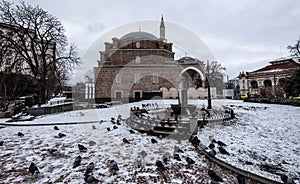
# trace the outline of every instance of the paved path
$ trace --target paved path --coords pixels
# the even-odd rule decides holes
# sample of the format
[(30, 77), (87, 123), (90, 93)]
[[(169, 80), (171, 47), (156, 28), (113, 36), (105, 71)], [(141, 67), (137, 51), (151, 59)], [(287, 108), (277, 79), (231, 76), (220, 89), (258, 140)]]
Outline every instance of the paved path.
[(99, 120), (101, 121), (97, 121), (81, 122), (71, 122), (55, 123), (25, 123), (27, 124), (23, 123), (0, 123), (0, 127), (5, 128), (3, 127), (18, 126), (45, 126), (60, 125), (64, 125), (81, 124), (85, 124), (100, 123), (105, 122), (107, 121)]

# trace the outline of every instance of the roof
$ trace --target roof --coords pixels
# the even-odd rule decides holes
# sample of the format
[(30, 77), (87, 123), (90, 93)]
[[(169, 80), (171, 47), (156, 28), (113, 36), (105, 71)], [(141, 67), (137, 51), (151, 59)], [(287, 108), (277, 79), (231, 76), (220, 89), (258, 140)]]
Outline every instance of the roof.
[(160, 28), (164, 28), (165, 27), (163, 17), (162, 15), (161, 20)]
[(132, 32), (127, 34), (122, 37), (121, 36), (121, 40), (158, 40), (158, 38), (152, 34), (151, 34), (147, 32), (137, 31), (139, 32)]
[(281, 59), (273, 61), (269, 62), (272, 64), (251, 72), (249, 73), (263, 73), (272, 72), (276, 72), (280, 71), (293, 69), (300, 68), (300, 64), (295, 62), (293, 59)]

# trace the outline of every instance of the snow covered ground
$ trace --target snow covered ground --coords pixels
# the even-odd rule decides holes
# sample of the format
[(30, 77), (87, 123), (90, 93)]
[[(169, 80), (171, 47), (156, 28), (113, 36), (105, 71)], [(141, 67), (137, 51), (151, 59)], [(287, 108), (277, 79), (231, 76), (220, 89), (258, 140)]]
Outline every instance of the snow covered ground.
[[(151, 137), (140, 133), (130, 134), (127, 126), (122, 124), (115, 129), (110, 121), (111, 117), (117, 118), (119, 114), (124, 118), (128, 118), (130, 106), (140, 106), (148, 101), (129, 104), (117, 105), (110, 108), (75, 111), (39, 117), (28, 123), (51, 123), (56, 124), (68, 122), (97, 122), (92, 124), (58, 125), (60, 130), (54, 130), (52, 126), (26, 127), (9, 127), (0, 129), (1, 139), (5, 142), (0, 148), (0, 183), (84, 183), (83, 176), (87, 165), (91, 162), (95, 162), (95, 168), (93, 174), (102, 183), (160, 183), (160, 176), (156, 171), (155, 161), (165, 155), (173, 155), (174, 146), (178, 146), (185, 152), (180, 155), (183, 161), (177, 161), (173, 159), (166, 165), (169, 169), (168, 173), (172, 183), (209, 183), (207, 172), (208, 167), (204, 158), (195, 153), (190, 143), (186, 140), (180, 141), (169, 139), (158, 140), (157, 145), (150, 142)], [(228, 144), (226, 148), (232, 155), (224, 156), (217, 154), (217, 156), (237, 166), (278, 180), (278, 176), (265, 171), (268, 165), (277, 166), (283, 172), (298, 177), (300, 172), (299, 148), (300, 126), (299, 122), (300, 116), (298, 107), (245, 103), (240, 101), (222, 100), (212, 101), (215, 106), (231, 105), (237, 114), (237, 122), (222, 124), (212, 124), (202, 129), (198, 134), (204, 144), (209, 145), (209, 136)], [(118, 163), (120, 170), (117, 176), (110, 176), (107, 165), (109, 160), (114, 160)], [(221, 172), (221, 168), (213, 168), (222, 176), (226, 183), (237, 183), (233, 174)], [(32, 176), (28, 174), (28, 167), (32, 161), (37, 165), (41, 174)], [(156, 101), (160, 107), (165, 107), (172, 103), (178, 103), (174, 100), (165, 100), (163, 101)], [(75, 159), (79, 154), (83, 158), (80, 166), (74, 169), (72, 167)], [(197, 162), (190, 168), (184, 159), (188, 156)], [(136, 168), (136, 160), (142, 160), (145, 169)], [(87, 147), (87, 152), (80, 152), (77, 146), (79, 143)], [(207, 101), (190, 101), (201, 106)], [(57, 152), (50, 154), (47, 149), (56, 148)], [(56, 138), (59, 132), (67, 135), (62, 138)], [(148, 154), (145, 158), (141, 159), (142, 150)], [(123, 143), (122, 138), (128, 139), (130, 144)], [(22, 132), (25, 136), (19, 137), (18, 132)], [(0, 122), (4, 122), (8, 119), (0, 119)], [(90, 141), (97, 143), (93, 146)], [(25, 124), (29, 122), (17, 122)], [(96, 126), (94, 130), (91, 125)], [(112, 131), (107, 131), (108, 127)]]
[[(197, 155), (190, 143), (186, 140), (160, 139), (139, 133), (131, 134), (128, 127), (122, 123), (115, 129), (110, 121), (111, 117), (117, 118), (117, 115), (121, 114), (123, 118), (129, 117), (129, 108), (134, 105), (141, 107), (141, 102), (132, 104), (118, 105), (112, 108), (87, 110), (76, 111), (38, 117), (38, 118), (30, 122), (16, 122), (21, 124), (48, 123), (58, 124), (69, 122), (84, 122), (89, 121), (97, 123), (89, 124), (63, 125), (57, 125), (60, 130), (54, 130), (54, 126), (32, 126), (8, 127), (0, 129), (1, 138), (4, 142), (0, 149), (0, 183), (84, 183), (84, 175), (87, 165), (91, 162), (95, 163), (95, 168), (93, 172), (93, 176), (101, 181), (98, 183), (160, 183), (161, 177), (156, 170), (155, 163), (157, 159), (162, 160), (163, 155), (170, 157), (170, 161), (166, 164), (169, 181), (173, 183), (208, 183), (210, 180), (207, 174), (208, 167), (204, 157)], [(214, 166), (214, 170), (222, 176), (226, 184), (236, 180), (235, 176), (229, 172), (225, 172), (220, 168)], [(113, 159), (117, 162), (120, 169), (117, 175), (111, 177), (108, 167), (108, 162)], [(31, 162), (34, 162), (39, 169), (40, 174), (33, 176), (29, 174), (28, 169)], [(172, 156), (176, 145), (185, 152), (180, 154), (182, 161), (174, 160)], [(72, 168), (75, 159), (79, 154), (82, 158), (81, 165), (75, 168)], [(189, 167), (184, 158), (189, 157), (197, 163)], [(87, 152), (81, 152), (78, 148), (78, 144), (82, 144), (87, 148)], [(137, 167), (137, 162), (142, 162), (143, 169)], [(59, 133), (65, 133), (66, 137), (58, 138)], [(47, 149), (57, 149), (57, 151), (51, 154)], [(151, 143), (151, 138), (155, 138), (159, 143)], [(123, 143), (123, 138), (126, 138), (131, 144)], [(164, 106), (169, 104), (161, 101), (159, 106)], [(143, 158), (141, 152), (144, 152), (148, 154)], [(22, 132), (24, 136), (18, 136), (18, 132)], [(1, 119), (2, 123), (8, 119)], [(110, 131), (106, 130), (110, 127)]]
[(233, 108), (236, 113), (237, 120), (233, 123), (211, 124), (202, 129), (198, 134), (202, 142), (208, 147), (212, 137), (217, 140), (220, 140), (227, 144), (226, 150), (232, 154), (228, 156), (220, 154), (216, 156), (240, 168), (280, 181), (279, 174), (284, 173), (297, 178), (299, 184), (300, 170), (300, 145), (299, 141), (300, 133), (300, 107), (251, 103), (245, 103), (241, 101), (221, 101), (217, 104), (229, 105), (228, 106)]

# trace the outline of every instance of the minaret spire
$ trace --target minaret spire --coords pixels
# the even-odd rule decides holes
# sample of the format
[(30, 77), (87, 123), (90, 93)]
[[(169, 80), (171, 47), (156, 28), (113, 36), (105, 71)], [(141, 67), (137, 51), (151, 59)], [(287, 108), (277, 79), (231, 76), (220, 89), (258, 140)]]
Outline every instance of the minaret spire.
[(166, 40), (165, 37), (165, 26), (163, 16), (163, 14), (161, 18), (160, 29), (160, 39), (162, 40)]

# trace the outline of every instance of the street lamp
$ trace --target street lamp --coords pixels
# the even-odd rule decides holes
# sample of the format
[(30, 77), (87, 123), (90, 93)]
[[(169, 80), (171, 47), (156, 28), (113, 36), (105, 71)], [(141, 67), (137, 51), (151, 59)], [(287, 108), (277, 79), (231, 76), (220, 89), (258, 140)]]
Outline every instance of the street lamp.
[(206, 81), (208, 92), (208, 105), (207, 109), (212, 109), (211, 102), (211, 97), (210, 84), (208, 79), (206, 76)]
[(41, 79), (41, 75), (39, 74), (37, 74), (36, 78), (38, 81), (39, 90), (38, 99), (38, 107), (41, 107), (42, 101), (42, 88)]

